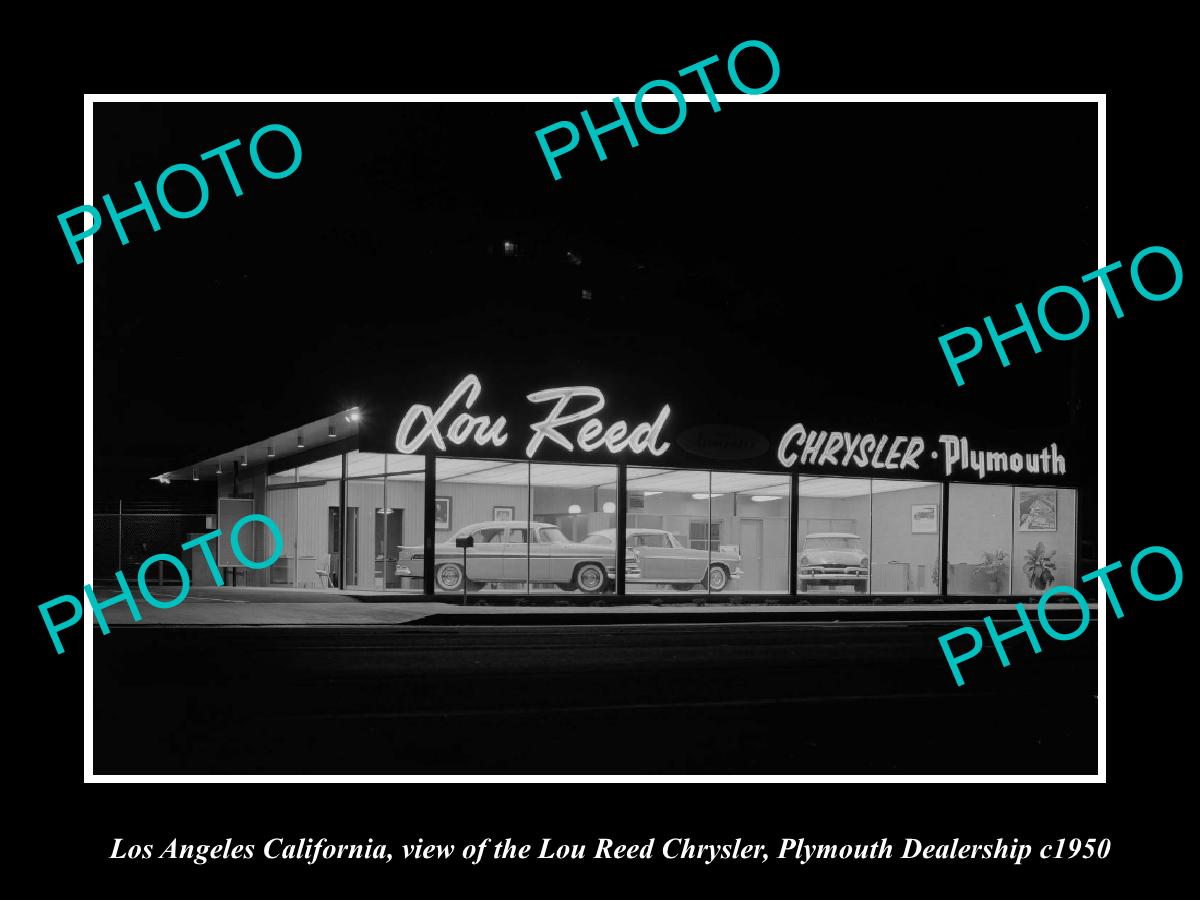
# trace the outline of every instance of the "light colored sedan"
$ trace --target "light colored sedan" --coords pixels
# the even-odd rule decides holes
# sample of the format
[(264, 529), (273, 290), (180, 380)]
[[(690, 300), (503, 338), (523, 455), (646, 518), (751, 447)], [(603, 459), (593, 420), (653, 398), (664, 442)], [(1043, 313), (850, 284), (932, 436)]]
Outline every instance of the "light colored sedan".
[[(725, 590), (731, 580), (740, 578), (743, 574), (740, 554), (725, 550), (711, 551), (686, 547), (670, 532), (662, 529), (628, 528), (626, 534), (626, 548), (633, 553), (639, 572), (636, 576), (627, 576), (627, 583), (668, 584), (678, 590), (689, 590), (699, 583), (714, 592)], [(585, 545), (608, 548), (615, 547), (616, 529), (605, 529), (590, 534), (584, 541)]]
[[(548, 523), (517, 521), (492, 521), (465, 526), (447, 541), (435, 545), (434, 583), (437, 591), (456, 592), (466, 591), (477, 591), (487, 584), (553, 584), (565, 590), (598, 593), (612, 591), (615, 585), (617, 553), (612, 549), (569, 541), (558, 527)], [(423, 547), (400, 547), (395, 575), (406, 577), (424, 577), (426, 572)], [(625, 553), (626, 578), (637, 576), (638, 570), (633, 552)], [(467, 537), (473, 538), (473, 546), (466, 551), (464, 572), (464, 550), (456, 545), (456, 540)]]
[(855, 593), (867, 592), (869, 570), (869, 559), (859, 535), (848, 533), (821, 532), (807, 534), (799, 551), (797, 580), (798, 590), (803, 593), (815, 587), (833, 589), (851, 587)]

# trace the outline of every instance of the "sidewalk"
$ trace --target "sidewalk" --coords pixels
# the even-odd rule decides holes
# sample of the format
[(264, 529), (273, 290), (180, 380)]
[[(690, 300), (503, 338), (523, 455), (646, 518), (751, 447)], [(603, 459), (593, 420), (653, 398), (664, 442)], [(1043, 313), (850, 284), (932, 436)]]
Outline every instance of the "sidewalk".
[[(811, 604), (733, 605), (726, 601), (711, 601), (705, 606), (679, 602), (660, 606), (644, 603), (569, 607), (548, 602), (543, 605), (466, 606), (456, 603), (397, 598), (396, 594), (370, 593), (346, 594), (334, 591), (286, 588), (203, 587), (194, 590), (180, 606), (162, 610), (139, 601), (143, 624), (166, 626), (334, 626), (423, 624), (436, 626), (529, 624), (559, 624), (668, 623), (843, 622), (980, 621), (983, 616), (1014, 617), (1012, 604)], [(135, 625), (126, 603), (105, 609), (106, 621), (112, 626)], [(1075, 604), (1050, 606), (1050, 618), (1079, 616)], [(97, 591), (100, 600), (116, 595), (115, 590)]]

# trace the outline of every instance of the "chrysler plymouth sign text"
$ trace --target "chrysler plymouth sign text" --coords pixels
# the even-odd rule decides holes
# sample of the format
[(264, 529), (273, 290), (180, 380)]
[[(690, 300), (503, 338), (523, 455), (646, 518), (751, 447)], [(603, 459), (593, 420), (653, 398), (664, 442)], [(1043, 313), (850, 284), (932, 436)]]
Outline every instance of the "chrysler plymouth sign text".
[[(925, 440), (919, 436), (898, 435), (894, 436), (806, 429), (802, 423), (796, 423), (785, 432), (778, 446), (777, 457), (783, 467), (833, 466), (877, 470), (920, 470), (920, 460), (926, 449)], [(1066, 463), (1055, 443), (1031, 453), (1012, 452), (990, 449), (971, 449), (968, 438), (944, 434), (937, 437), (942, 449), (930, 451), (933, 459), (943, 458), (946, 477), (973, 470), (981, 480), (987, 475), (1002, 472), (1065, 475)]]

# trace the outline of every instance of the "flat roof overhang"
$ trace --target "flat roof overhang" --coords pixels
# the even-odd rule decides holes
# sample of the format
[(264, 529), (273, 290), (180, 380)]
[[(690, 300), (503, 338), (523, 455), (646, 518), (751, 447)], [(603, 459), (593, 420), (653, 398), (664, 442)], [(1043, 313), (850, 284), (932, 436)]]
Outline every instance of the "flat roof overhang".
[(348, 408), (288, 430), (200, 460), (170, 471), (150, 477), (153, 481), (181, 481), (188, 480), (213, 481), (218, 478), (218, 465), (225, 472), (231, 472), (235, 461), (240, 462), (243, 469), (266, 464), (269, 460), (283, 460), (328, 445), (344, 442), (349, 438), (357, 438), (362, 414), (358, 406)]

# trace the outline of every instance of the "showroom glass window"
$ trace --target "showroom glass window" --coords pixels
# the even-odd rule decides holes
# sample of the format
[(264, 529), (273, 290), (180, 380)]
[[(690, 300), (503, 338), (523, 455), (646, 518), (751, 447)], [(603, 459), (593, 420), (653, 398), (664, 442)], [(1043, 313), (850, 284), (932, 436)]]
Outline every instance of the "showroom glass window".
[(877, 479), (871, 481), (871, 513), (870, 590), (872, 594), (940, 594), (940, 571), (942, 488), (941, 483)]
[(617, 468), (613, 466), (532, 463), (530, 467), (532, 522), (528, 532), (521, 535), (528, 543), (531, 591), (543, 594), (558, 594), (573, 601), (583, 602), (588, 595), (614, 593), (618, 555), (615, 546)]
[(788, 565), (790, 537), (790, 475), (784, 474), (715, 472), (711, 473), (711, 508), (710, 521), (715, 527), (710, 563), (719, 570), (712, 582), (714, 589), (724, 579), (728, 586), (723, 590), (741, 593), (787, 593), (789, 589)]
[(1076, 531), (1076, 490), (1048, 487), (1018, 487), (1013, 489), (1013, 580), (1012, 593), (1017, 596), (1038, 597), (1053, 585), (1075, 585), (1076, 563), (1075, 557)]
[(388, 506), (385, 499), (385, 458), (383, 454), (352, 451), (346, 455), (346, 505), (344, 516), (345, 587), (372, 590), (383, 590), (384, 578), (382, 554), (386, 517), (380, 512)]
[(796, 529), (797, 555), (797, 592), (815, 603), (823, 598), (842, 600), (869, 593), (871, 589), (872, 494), (871, 479), (801, 476), (798, 482), (798, 517)]
[(283, 536), (284, 547), (281, 555), (271, 567), (268, 576), (270, 585), (297, 587), (297, 525), (298, 507), (297, 470), (292, 468), (267, 476), (265, 514), (278, 525)]
[(376, 519), (381, 521), (382, 535), (380, 552), (383, 557), (383, 585), (385, 589), (411, 593), (423, 593), (423, 579), (400, 572), (400, 558), (402, 554), (423, 549), (423, 531), (425, 486), (425, 457), (390, 453), (386, 457), (384, 506), (376, 511)]
[[(468, 592), (492, 595), (527, 592), (530, 581), (529, 529), (530, 493), (530, 464), (526, 462), (438, 457), (436, 462), (435, 513), (435, 558), (432, 568), (435, 593), (462, 595), (465, 587)], [(475, 545), (466, 551), (464, 568), (464, 551), (455, 546), (455, 537), (468, 535), (474, 537)], [(426, 566), (403, 563), (401, 567), (423, 572)]]
[(341, 522), (340, 517), (342, 456), (338, 454), (322, 460), (298, 467), (296, 483), (297, 527), (295, 581), (297, 588), (319, 588), (340, 587), (339, 580)]
[(1013, 513), (1014, 495), (1012, 486), (951, 483), (949, 487), (949, 511), (947, 553), (947, 594), (954, 596), (1007, 596), (1011, 594), (1014, 521)]
[(714, 497), (711, 472), (705, 471), (629, 467), (627, 471), (627, 504), (626, 549), (632, 557), (635, 569), (626, 576), (627, 594), (673, 592), (708, 594), (711, 579), (722, 592), (731, 589), (730, 579), (722, 572), (711, 576), (713, 558), (732, 530), (732, 498)]

